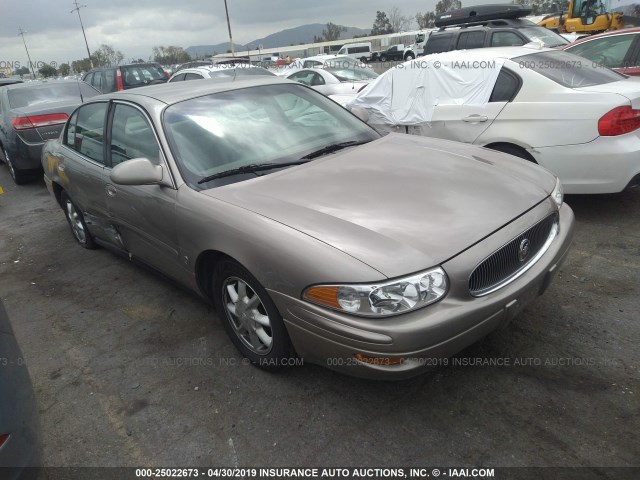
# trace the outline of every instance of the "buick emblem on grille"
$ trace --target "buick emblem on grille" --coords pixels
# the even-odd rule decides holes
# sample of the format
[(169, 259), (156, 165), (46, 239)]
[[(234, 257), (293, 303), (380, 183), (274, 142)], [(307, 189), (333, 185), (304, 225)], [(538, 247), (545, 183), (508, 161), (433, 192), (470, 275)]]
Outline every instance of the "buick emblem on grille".
[(530, 248), (530, 244), (529, 239), (525, 238), (520, 242), (518, 253), (518, 258), (520, 262), (524, 262), (527, 257), (529, 253)]

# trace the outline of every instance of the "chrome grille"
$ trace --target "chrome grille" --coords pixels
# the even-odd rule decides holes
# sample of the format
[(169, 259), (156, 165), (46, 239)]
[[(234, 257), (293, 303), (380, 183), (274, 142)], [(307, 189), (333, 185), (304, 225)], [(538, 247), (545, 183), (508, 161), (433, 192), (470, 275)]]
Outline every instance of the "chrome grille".
[[(512, 240), (489, 256), (474, 269), (469, 280), (469, 289), (471, 294), (475, 296), (481, 296), (492, 292), (512, 281), (522, 272), (530, 267), (546, 249), (557, 232), (558, 214), (554, 213), (539, 222), (535, 225)], [(528, 250), (526, 255), (522, 255), (524, 249)], [(528, 244), (528, 248), (524, 245)]]

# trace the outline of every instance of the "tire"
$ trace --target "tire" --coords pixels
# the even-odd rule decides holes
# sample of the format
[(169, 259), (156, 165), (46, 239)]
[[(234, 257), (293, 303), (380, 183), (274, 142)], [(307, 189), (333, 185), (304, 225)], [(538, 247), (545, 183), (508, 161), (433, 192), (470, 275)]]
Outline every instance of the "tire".
[(413, 53), (407, 53), (405, 56), (405, 61), (412, 60), (416, 57), (415, 56)]
[(368, 61), (366, 57), (363, 57), (359, 60), (363, 63), (367, 63), (367, 61)]
[(518, 146), (510, 144), (497, 144), (495, 145), (491, 145), (486, 148), (488, 148), (518, 157), (533, 163), (537, 163), (533, 157), (524, 149)]
[(385, 55), (382, 55), (380, 58), (380, 62), (386, 62), (387, 59)]
[(60, 197), (60, 201), (73, 235), (76, 240), (83, 248), (90, 249), (95, 249), (97, 246), (92, 237), (88, 229), (81, 211), (71, 200), (64, 190)]
[(267, 371), (274, 372), (284, 370), (288, 365), (288, 360), (294, 357), (294, 352), (282, 318), (275, 305), (264, 288), (250, 272), (234, 260), (228, 259), (219, 262), (213, 272), (213, 289), (212, 296), (219, 316), (227, 333), (238, 350), (253, 364)]
[(32, 179), (31, 175), (27, 172), (14, 168), (14, 166), (5, 148), (3, 151), (5, 162), (8, 167), (10, 175), (16, 185), (21, 185), (26, 183)]

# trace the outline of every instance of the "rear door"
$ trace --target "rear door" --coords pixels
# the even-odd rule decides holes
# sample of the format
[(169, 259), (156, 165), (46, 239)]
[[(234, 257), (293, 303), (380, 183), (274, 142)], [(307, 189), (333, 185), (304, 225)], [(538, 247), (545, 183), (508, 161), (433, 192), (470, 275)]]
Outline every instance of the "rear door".
[(108, 227), (105, 188), (106, 181), (105, 172), (105, 149), (104, 134), (109, 102), (97, 102), (84, 105), (75, 111), (68, 123), (63, 133), (63, 141), (56, 158), (52, 158), (47, 161), (57, 162), (57, 166), (51, 165), (48, 171), (57, 171), (60, 183), (71, 199), (82, 211), (89, 230), (93, 236), (110, 241), (112, 236), (108, 234)]
[(507, 69), (502, 68), (494, 86), (489, 102), (484, 104), (474, 104), (452, 105), (443, 104), (435, 106), (431, 128), (422, 128), (423, 135), (469, 143), (473, 143), (492, 123), (504, 108), (516, 95), (522, 83), (519, 76)]

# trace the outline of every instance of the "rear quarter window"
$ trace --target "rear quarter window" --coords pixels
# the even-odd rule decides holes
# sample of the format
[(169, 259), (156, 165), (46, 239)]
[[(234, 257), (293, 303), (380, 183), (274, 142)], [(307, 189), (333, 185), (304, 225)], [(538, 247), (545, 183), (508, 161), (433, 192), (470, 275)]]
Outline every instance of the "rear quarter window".
[(438, 35), (434, 35), (432, 34), (429, 38), (424, 51), (425, 55), (436, 53), (446, 52), (450, 50), (453, 37), (453, 34), (449, 33), (450, 34)]

